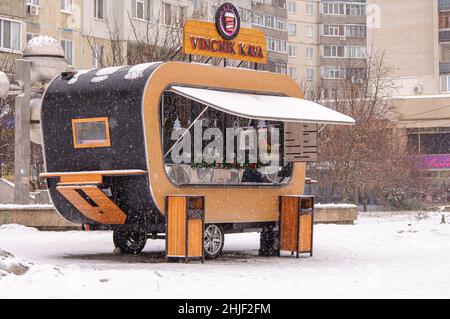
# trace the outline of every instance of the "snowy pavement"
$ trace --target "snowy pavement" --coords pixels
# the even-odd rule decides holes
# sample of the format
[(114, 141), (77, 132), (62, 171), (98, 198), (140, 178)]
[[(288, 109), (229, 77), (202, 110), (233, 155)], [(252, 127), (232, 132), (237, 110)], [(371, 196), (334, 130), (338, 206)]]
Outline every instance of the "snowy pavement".
[(108, 232), (41, 232), (35, 229), (14, 225), (0, 226), (0, 248), (8, 251), (31, 268), (23, 275), (9, 274), (0, 278), (0, 298), (331, 298), (450, 298), (450, 224), (440, 224), (440, 215), (430, 214), (430, 218), (418, 221), (415, 214), (403, 215), (363, 214), (356, 225), (317, 225), (315, 229), (315, 250), (313, 258), (306, 257), (295, 259), (286, 254), (280, 258), (263, 258), (257, 256), (259, 234), (241, 234), (227, 235), (224, 256), (220, 259), (201, 264), (196, 262), (171, 264), (164, 263), (164, 240), (149, 241), (143, 254), (139, 256), (124, 256), (112, 254), (112, 234)]

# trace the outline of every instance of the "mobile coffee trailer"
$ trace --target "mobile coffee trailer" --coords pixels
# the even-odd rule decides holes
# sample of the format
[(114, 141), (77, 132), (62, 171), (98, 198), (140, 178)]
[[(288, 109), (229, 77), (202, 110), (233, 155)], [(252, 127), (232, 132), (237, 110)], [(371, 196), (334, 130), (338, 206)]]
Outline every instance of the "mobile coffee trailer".
[[(304, 189), (306, 160), (316, 154), (317, 124), (354, 124), (354, 119), (304, 99), (296, 82), (286, 75), (236, 68), (227, 68), (195, 63), (169, 62), (109, 68), (59, 76), (48, 87), (43, 98), (41, 120), (46, 171), (42, 176), (47, 178), (50, 196), (57, 210), (66, 219), (77, 224), (103, 225), (114, 230), (114, 244), (126, 252), (140, 252), (149, 238), (156, 238), (165, 231), (165, 199), (167, 195), (187, 194), (205, 196), (205, 239), (217, 243), (204, 251), (207, 257), (216, 257), (223, 247), (224, 233), (250, 231), (274, 227), (279, 219), (279, 196), (303, 194)], [(259, 158), (256, 163), (237, 165), (235, 156), (225, 163), (194, 161), (196, 130), (200, 130), (200, 136), (204, 137), (210, 128), (222, 128), (222, 132), (230, 127), (242, 127), (242, 131), (278, 128), (279, 135), (273, 134), (271, 142), (268, 137), (263, 141), (281, 154), (277, 164), (261, 164)], [(174, 150), (180, 151), (179, 144), (192, 149), (188, 151), (181, 162), (173, 159)], [(240, 136), (226, 139), (235, 146)], [(200, 146), (203, 155), (205, 141)]]

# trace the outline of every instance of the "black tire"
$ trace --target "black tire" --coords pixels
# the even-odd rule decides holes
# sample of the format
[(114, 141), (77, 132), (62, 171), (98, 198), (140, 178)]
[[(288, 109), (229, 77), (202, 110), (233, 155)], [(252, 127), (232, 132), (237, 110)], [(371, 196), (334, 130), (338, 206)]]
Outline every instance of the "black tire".
[(133, 229), (117, 229), (119, 230), (114, 230), (113, 235), (113, 240), (115, 247), (120, 249), (122, 253), (127, 254), (139, 254), (144, 248), (146, 244), (147, 240), (147, 235), (145, 230), (141, 229), (131, 230)]
[(204, 255), (206, 259), (215, 259), (222, 255), (224, 244), (225, 238), (224, 233), (221, 227), (215, 224), (209, 224), (205, 226), (204, 241)]

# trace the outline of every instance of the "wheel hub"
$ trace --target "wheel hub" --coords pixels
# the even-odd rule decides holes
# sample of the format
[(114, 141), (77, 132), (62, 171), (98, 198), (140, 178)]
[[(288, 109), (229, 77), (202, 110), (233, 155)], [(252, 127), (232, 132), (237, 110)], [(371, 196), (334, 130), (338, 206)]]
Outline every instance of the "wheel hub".
[(205, 250), (209, 253), (207, 254), (213, 255), (217, 254), (220, 250), (222, 245), (223, 237), (221, 231), (218, 226), (214, 225), (209, 225), (205, 230), (204, 240)]

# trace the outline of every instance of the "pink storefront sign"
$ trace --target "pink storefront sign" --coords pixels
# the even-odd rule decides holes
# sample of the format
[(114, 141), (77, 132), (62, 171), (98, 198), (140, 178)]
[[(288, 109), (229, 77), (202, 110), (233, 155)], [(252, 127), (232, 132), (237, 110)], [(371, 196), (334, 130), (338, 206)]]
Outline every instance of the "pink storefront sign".
[(450, 154), (445, 154), (447, 155), (430, 155), (421, 157), (420, 162), (420, 168), (425, 169), (450, 169)]

